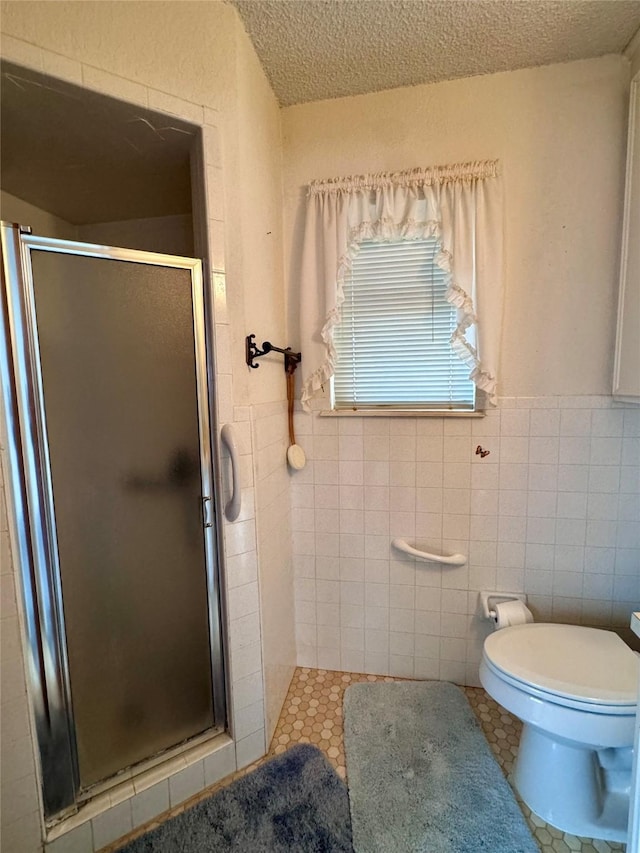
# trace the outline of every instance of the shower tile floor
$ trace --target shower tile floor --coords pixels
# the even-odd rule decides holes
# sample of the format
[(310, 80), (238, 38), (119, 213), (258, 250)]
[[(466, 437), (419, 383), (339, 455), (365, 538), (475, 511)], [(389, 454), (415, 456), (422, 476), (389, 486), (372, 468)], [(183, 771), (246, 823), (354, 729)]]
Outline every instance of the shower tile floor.
[[(338, 672), (305, 668), (297, 668), (292, 679), (267, 756), (249, 767), (235, 773), (144, 827), (145, 831), (201, 801), (213, 792), (253, 769), (270, 757), (281, 753), (296, 743), (313, 743), (321, 749), (342, 778), (346, 777), (343, 735), (342, 708), (344, 691), (351, 684), (359, 682), (391, 681), (400, 680), (388, 677)], [(519, 721), (503, 709), (480, 688), (465, 687), (464, 691), (500, 766), (508, 777), (516, 757), (521, 725)], [(542, 853), (612, 853), (626, 850), (625, 844), (580, 838), (563, 832), (545, 823), (520, 802), (521, 807)], [(100, 853), (115, 853), (122, 844), (143, 833), (140, 829), (125, 838), (103, 849)]]

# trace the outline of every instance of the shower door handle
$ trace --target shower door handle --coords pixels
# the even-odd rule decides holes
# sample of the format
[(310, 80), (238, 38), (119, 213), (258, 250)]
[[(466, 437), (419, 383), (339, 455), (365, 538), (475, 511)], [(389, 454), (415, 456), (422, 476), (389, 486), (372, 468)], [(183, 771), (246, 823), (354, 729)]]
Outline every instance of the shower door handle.
[(232, 476), (232, 489), (231, 496), (225, 507), (225, 516), (227, 520), (233, 522), (238, 518), (241, 508), (241, 492), (240, 485), (238, 453), (235, 438), (231, 424), (228, 423), (223, 425), (221, 432), (221, 440), (227, 449), (230, 457)]
[(208, 509), (211, 505), (211, 496), (205, 496), (202, 498), (203, 504), (203, 522), (205, 528), (209, 528), (213, 527), (213, 522), (208, 520)]

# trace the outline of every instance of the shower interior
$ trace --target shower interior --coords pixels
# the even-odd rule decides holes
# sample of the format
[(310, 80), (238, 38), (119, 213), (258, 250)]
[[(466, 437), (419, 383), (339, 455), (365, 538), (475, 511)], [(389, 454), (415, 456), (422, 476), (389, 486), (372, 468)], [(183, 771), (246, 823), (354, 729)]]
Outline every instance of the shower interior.
[(2, 219), (33, 227), (34, 234), (3, 228), (4, 322), (11, 342), (4, 359), (5, 406), (14, 448), (11, 480), (28, 639), (27, 659), (41, 760), (45, 817), (52, 821), (74, 810), (85, 799), (187, 745), (219, 734), (227, 726), (219, 600), (216, 460), (210, 425), (215, 424), (208, 293), (202, 282), (207, 260), (201, 135), (198, 127), (6, 63), (2, 65)]

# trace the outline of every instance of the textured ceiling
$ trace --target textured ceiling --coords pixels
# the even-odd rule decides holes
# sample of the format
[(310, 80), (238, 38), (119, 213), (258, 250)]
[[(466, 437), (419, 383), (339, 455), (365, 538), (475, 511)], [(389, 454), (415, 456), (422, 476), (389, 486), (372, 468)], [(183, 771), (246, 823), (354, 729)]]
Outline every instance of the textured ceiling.
[(622, 52), (640, 26), (640, 0), (228, 0), (238, 10), (281, 106), (463, 77), (555, 63)]

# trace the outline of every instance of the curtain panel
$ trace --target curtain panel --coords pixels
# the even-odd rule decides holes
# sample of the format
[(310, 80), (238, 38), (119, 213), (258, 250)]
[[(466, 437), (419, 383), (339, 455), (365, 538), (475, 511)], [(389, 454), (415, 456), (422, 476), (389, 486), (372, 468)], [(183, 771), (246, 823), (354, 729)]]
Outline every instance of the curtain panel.
[(503, 257), (502, 184), (496, 160), (475, 162), (390, 173), (381, 173), (313, 182), (308, 186), (301, 274), (300, 315), (302, 388), (301, 401), (306, 412), (334, 373), (336, 354), (333, 339), (335, 327), (340, 323), (344, 281), (361, 242), (368, 240), (380, 241), (411, 240), (435, 237), (440, 245), (435, 263), (448, 274), (447, 300), (457, 307), (457, 326), (450, 345), (469, 367), (471, 380), (485, 393), (488, 404), (496, 405), (497, 374), (502, 317), (503, 287)]

